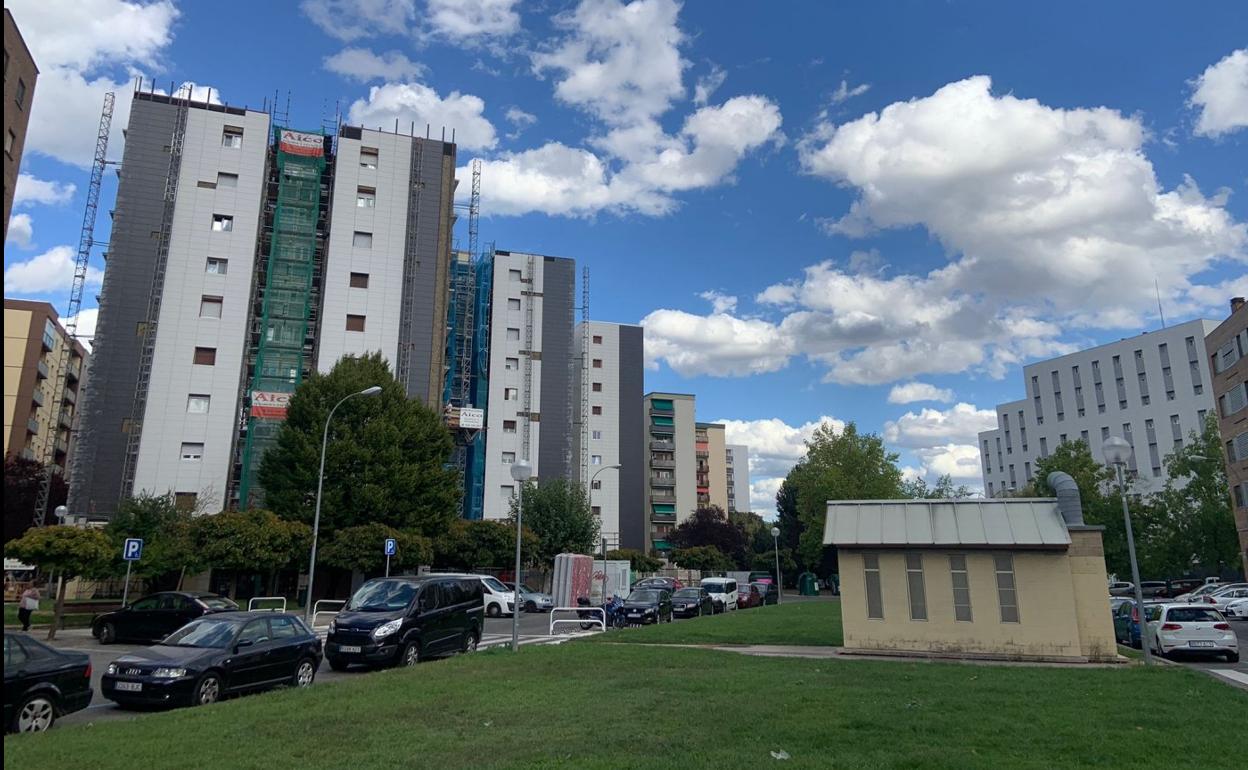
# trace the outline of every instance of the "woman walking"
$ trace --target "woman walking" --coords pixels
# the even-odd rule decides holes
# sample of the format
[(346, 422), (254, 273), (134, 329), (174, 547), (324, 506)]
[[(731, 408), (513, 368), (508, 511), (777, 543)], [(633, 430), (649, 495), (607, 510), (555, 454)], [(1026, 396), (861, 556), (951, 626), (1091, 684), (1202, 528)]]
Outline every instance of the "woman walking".
[(33, 584), (20, 594), (20, 604), (18, 614), (22, 627), (23, 632), (29, 631), (33, 612), (39, 608), (41, 596), (39, 591)]

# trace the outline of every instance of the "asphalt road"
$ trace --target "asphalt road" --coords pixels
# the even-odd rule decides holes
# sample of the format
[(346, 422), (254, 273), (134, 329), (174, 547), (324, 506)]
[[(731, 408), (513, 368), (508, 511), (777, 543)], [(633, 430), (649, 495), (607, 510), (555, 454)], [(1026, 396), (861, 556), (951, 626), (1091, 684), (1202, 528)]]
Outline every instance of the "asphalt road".
[(1204, 671), (1220, 680), (1248, 690), (1248, 620), (1237, 619), (1229, 621), (1238, 638), (1241, 658), (1239, 663), (1231, 664), (1222, 659), (1197, 658), (1188, 656), (1174, 657), (1172, 661), (1193, 669)]

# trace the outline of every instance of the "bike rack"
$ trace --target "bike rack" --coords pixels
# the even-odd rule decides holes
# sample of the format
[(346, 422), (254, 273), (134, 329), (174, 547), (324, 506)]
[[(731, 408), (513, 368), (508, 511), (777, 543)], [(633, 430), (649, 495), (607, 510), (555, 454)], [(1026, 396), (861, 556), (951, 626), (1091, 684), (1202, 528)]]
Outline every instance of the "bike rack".
[[(257, 609), (276, 612), (286, 612), (286, 598), (282, 596), (269, 596), (267, 597), (252, 597), (248, 602), (248, 612)], [(255, 605), (258, 602), (280, 602), (280, 607), (270, 607), (256, 608)]]
[[(336, 616), (346, 604), (348, 600), (321, 599), (323, 600), (316, 600), (313, 605), (312, 620), (312, 625), (314, 628), (318, 625), (317, 620), (320, 615), (325, 614), (332, 616)], [(330, 610), (326, 609), (320, 609), (322, 604), (338, 605), (337, 609)]]
[[(561, 623), (566, 624), (594, 623), (599, 625), (601, 631), (606, 631), (606, 611), (600, 607), (580, 607), (554, 607), (550, 612), (548, 635), (554, 636), (556, 625)], [(574, 619), (567, 618), (556, 619), (555, 614), (559, 612), (595, 612), (600, 615), (600, 619), (587, 619), (579, 616)]]

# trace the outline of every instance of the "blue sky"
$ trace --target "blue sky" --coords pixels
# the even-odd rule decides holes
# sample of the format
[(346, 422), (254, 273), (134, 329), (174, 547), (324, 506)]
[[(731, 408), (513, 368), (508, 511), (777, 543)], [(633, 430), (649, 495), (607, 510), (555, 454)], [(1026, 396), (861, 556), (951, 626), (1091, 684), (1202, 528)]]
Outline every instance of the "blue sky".
[[(484, 158), (482, 239), (506, 248), (573, 257), (590, 269), (593, 318), (646, 324), (649, 389), (696, 393), (700, 419), (729, 421), (729, 440), (752, 444), (755, 510), (768, 510), (780, 477), (801, 454), (802, 440), (821, 419), (851, 421), (884, 435), (910, 473), (980, 484), (974, 434), (992, 425), (994, 404), (1022, 396), (1021, 364), (1157, 327), (1157, 290), (1169, 321), (1224, 317), (1227, 298), (1248, 292), (1248, 48), (1248, 5), (1139, 2), (1017, 4), (993, 2), (779, 3), (586, 0), (576, 3), (499, 0), (308, 0), (302, 3), (9, 0), (9, 6), (41, 66), (21, 184), (5, 250), (5, 296), (44, 298), (63, 310), (102, 93), (117, 88), (120, 104), (109, 157), (119, 159), (132, 79), (140, 75), (251, 107), (289, 91), (291, 125), (314, 129), (338, 107), (352, 122), (454, 126), (464, 169), (472, 157)], [(116, 179), (109, 173), (102, 206), (111, 207)]]

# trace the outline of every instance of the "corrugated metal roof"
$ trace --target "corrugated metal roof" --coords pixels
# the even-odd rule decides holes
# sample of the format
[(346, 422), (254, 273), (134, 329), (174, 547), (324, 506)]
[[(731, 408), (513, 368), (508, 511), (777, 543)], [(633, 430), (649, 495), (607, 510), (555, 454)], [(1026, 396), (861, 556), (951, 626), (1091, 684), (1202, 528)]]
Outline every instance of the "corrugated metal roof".
[(996, 500), (861, 500), (829, 502), (823, 543), (841, 546), (967, 546), (994, 547), (1001, 546), (1063, 548), (1071, 543), (1070, 536), (1054, 498), (1013, 498)]

